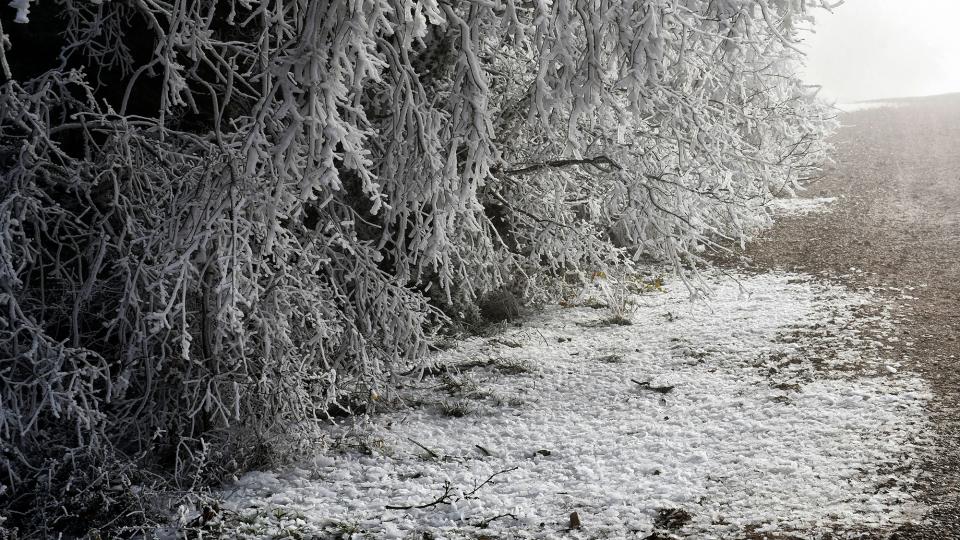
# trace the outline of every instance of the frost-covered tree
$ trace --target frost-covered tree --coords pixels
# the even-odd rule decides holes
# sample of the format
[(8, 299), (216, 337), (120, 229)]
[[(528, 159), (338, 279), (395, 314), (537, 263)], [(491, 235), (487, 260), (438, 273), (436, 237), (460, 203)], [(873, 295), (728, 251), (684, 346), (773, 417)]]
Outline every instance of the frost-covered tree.
[(719, 242), (745, 240), (769, 219), (763, 205), (776, 193), (797, 186), (822, 159), (825, 115), (797, 77), (796, 33), (818, 1), (804, 0), (105, 0), (15, 0), (1, 32), (0, 57), (6, 81), (0, 89), (0, 459), (0, 495), (13, 520), (61, 528), (104, 521), (130, 510), (118, 492), (130, 493), (129, 462), (200, 476), (248, 467), (282, 431), (326, 418), (332, 403), (351, 395), (369, 403), (390, 393), (391, 379), (417, 363), (435, 326), (482, 295), (508, 285), (529, 298), (545, 298), (569, 275), (652, 256), (682, 267)]

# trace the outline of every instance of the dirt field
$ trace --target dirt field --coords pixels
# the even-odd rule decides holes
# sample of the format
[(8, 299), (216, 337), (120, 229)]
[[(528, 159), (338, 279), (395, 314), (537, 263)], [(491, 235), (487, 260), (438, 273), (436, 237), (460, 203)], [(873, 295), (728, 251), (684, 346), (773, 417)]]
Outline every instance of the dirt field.
[(928, 412), (937, 426), (937, 444), (931, 445), (923, 460), (924, 477), (917, 487), (919, 497), (932, 507), (928, 522), (897, 531), (892, 538), (917, 539), (960, 539), (960, 340), (960, 135), (960, 94), (898, 101), (897, 106), (842, 114), (843, 127), (835, 137), (836, 161), (801, 197), (838, 197), (829, 213), (785, 219), (747, 250), (745, 260), (752, 266), (798, 270), (813, 273), (824, 272), (855, 287), (916, 287), (908, 292), (916, 300), (899, 300), (905, 318), (901, 328), (903, 349), (894, 352), (911, 358), (915, 369), (925, 377), (936, 394)]

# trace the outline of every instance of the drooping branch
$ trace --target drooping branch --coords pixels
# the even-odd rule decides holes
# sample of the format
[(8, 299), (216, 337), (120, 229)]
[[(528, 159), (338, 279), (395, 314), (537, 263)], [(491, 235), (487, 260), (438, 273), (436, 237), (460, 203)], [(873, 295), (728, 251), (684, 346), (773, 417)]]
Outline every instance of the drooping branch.
[(560, 159), (540, 162), (527, 165), (522, 167), (499, 170), (494, 171), (495, 174), (502, 174), (512, 176), (517, 176), (531, 174), (547, 169), (557, 169), (575, 166), (587, 165), (607, 173), (622, 169), (622, 167), (606, 155), (600, 155), (591, 158), (573, 159)]

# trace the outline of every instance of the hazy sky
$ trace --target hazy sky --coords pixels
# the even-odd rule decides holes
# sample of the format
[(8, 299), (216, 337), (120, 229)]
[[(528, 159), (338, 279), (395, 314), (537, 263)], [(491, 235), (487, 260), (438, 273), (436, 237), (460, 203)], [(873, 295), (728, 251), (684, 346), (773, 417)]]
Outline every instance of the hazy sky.
[(960, 92), (960, 0), (848, 0), (832, 14), (819, 13), (816, 34), (809, 36), (804, 47), (808, 52), (806, 78), (809, 83), (824, 85), (824, 95), (842, 102)]

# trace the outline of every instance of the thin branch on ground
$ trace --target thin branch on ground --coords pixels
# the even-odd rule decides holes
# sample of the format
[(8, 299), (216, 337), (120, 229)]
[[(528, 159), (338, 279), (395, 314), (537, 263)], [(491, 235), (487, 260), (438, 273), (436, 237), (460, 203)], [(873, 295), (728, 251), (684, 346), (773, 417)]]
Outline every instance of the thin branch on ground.
[(470, 498), (478, 491), (493, 480), (497, 476), (516, 470), (520, 467), (514, 467), (506, 469), (493, 473), (471, 491), (458, 498), (454, 498), (450, 495), (454, 492), (452, 486), (449, 481), (444, 482), (443, 493), (434, 500), (423, 504), (403, 505), (385, 505), (385, 509), (398, 510), (423, 509), (445, 504), (451, 504), (458, 501)]

